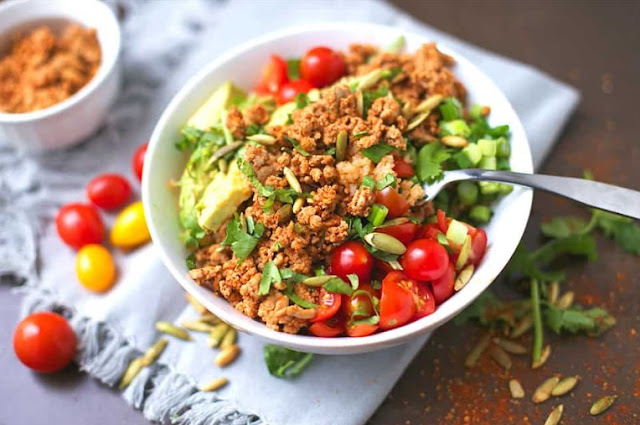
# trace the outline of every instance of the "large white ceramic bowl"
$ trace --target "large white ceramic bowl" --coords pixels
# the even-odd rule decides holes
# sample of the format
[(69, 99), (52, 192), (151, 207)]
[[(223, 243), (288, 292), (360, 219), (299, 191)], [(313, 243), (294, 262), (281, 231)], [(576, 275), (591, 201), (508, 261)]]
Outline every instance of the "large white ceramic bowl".
[(64, 101), (41, 110), (25, 113), (0, 113), (0, 138), (13, 144), (19, 150), (33, 153), (66, 147), (84, 140), (99, 128), (118, 93), (120, 84), (119, 52), (120, 48), (120, 29), (116, 18), (107, 5), (97, 0), (16, 0), (0, 4), (0, 55), (4, 54), (9, 48), (14, 37), (43, 24), (49, 25), (54, 31), (59, 31), (71, 22), (87, 27), (95, 28), (102, 53), (102, 61), (98, 72), (84, 87)]
[[(326, 24), (293, 28), (264, 36), (241, 46), (217, 58), (198, 73), (179, 91), (165, 110), (155, 128), (146, 155), (142, 188), (142, 194), (148, 226), (164, 263), (183, 288), (219, 317), (238, 329), (272, 343), (303, 351), (324, 354), (349, 354), (377, 350), (406, 342), (436, 329), (460, 312), (488, 287), (508, 262), (521, 238), (529, 217), (532, 200), (532, 191), (518, 187), (497, 205), (493, 219), (486, 228), (489, 242), (488, 251), (470, 282), (429, 316), (399, 328), (360, 338), (324, 338), (276, 332), (236, 311), (226, 300), (199, 286), (189, 278), (185, 260), (188, 253), (179, 239), (181, 230), (178, 221), (177, 194), (168, 188), (167, 182), (180, 177), (187, 158), (175, 149), (174, 144), (187, 119), (220, 84), (229, 80), (247, 89), (252, 87), (262, 66), (273, 52), (286, 57), (299, 57), (310, 47), (320, 44), (342, 49), (355, 42), (368, 43), (384, 46), (400, 35), (405, 35), (408, 50), (413, 51), (430, 39), (383, 25), (355, 24)], [(526, 136), (517, 115), (503, 94), (492, 81), (470, 62), (441, 44), (442, 51), (454, 57), (457, 63), (453, 71), (467, 87), (470, 101), (492, 105), (491, 124), (510, 124), (512, 136), (512, 153), (511, 166), (515, 171), (532, 172), (532, 160)]]

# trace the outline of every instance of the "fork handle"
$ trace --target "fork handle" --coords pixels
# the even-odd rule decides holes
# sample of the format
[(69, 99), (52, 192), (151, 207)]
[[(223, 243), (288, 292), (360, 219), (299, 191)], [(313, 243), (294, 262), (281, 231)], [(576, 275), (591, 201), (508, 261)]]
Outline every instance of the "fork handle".
[(535, 188), (571, 199), (586, 205), (636, 219), (640, 219), (640, 192), (633, 190), (599, 182), (584, 179), (536, 174), (529, 174), (506, 171), (498, 171), (478, 169), (469, 169), (464, 171), (468, 179), (473, 180), (502, 182)]

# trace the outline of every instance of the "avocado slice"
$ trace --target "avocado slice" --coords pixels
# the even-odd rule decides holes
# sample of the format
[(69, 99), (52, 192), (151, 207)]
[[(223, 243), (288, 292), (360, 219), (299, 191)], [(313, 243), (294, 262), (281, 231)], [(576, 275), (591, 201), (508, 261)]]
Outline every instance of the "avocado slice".
[(204, 130), (215, 124), (224, 120), (227, 108), (233, 103), (246, 98), (246, 93), (231, 82), (226, 82), (221, 85), (195, 113), (188, 121), (186, 125)]
[(282, 126), (286, 125), (289, 119), (289, 115), (296, 110), (296, 102), (290, 102), (280, 106), (272, 113), (269, 121), (267, 125), (270, 126)]

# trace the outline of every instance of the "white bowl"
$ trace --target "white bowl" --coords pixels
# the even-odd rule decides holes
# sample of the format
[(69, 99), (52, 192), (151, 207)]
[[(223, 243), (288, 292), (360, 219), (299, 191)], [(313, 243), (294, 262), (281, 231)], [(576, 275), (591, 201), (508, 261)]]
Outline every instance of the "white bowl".
[[(470, 282), (432, 314), (413, 323), (391, 330), (360, 338), (323, 338), (277, 332), (235, 310), (226, 300), (199, 286), (189, 276), (185, 261), (188, 252), (178, 238), (181, 231), (178, 221), (177, 198), (176, 192), (168, 189), (167, 181), (179, 179), (187, 158), (177, 152), (174, 145), (187, 119), (219, 85), (228, 80), (248, 89), (253, 86), (261, 66), (273, 52), (286, 57), (299, 57), (309, 48), (320, 43), (341, 50), (356, 41), (384, 46), (400, 35), (405, 35), (408, 50), (412, 51), (429, 40), (420, 35), (385, 26), (365, 24), (325, 24), (290, 29), (260, 37), (225, 54), (210, 63), (193, 77), (175, 96), (163, 113), (153, 132), (146, 156), (142, 186), (142, 195), (147, 221), (154, 243), (159, 250), (164, 263), (183, 288), (220, 318), (240, 330), (258, 337), (265, 341), (303, 351), (324, 354), (348, 354), (372, 351), (406, 342), (436, 329), (460, 312), (488, 287), (506, 265), (520, 241), (529, 217), (533, 193), (527, 189), (517, 188), (496, 206), (495, 215), (486, 229), (489, 242), (488, 251)], [(491, 120), (493, 124), (510, 124), (512, 136), (512, 167), (515, 171), (532, 172), (531, 154), (524, 130), (515, 112), (501, 91), (479, 70), (467, 60), (444, 46), (438, 46), (442, 51), (454, 57), (457, 63), (453, 71), (468, 89), (470, 101), (491, 105)]]
[(0, 5), (0, 54), (4, 54), (9, 48), (13, 37), (17, 33), (22, 33), (43, 24), (49, 25), (56, 31), (73, 22), (83, 26), (96, 28), (98, 39), (102, 53), (102, 62), (96, 75), (82, 88), (67, 99), (48, 108), (28, 113), (0, 113), (0, 138), (8, 141), (21, 151), (38, 152), (64, 147), (80, 142), (95, 132), (103, 122), (107, 112), (117, 96), (120, 84), (119, 52), (120, 48), (120, 32), (117, 20), (111, 10), (103, 3), (97, 0), (20, 0)]

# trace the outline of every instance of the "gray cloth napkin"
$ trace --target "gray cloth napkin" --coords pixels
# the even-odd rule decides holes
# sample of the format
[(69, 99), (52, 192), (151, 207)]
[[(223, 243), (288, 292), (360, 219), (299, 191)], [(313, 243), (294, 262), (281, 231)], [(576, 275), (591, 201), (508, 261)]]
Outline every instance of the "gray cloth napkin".
[[(129, 158), (137, 145), (146, 140), (165, 105), (190, 76), (223, 51), (263, 33), (296, 24), (343, 20), (376, 22), (418, 32), (461, 53), (485, 71), (506, 93), (522, 120), (533, 148), (534, 164), (538, 167), (579, 100), (576, 91), (532, 68), (474, 47), (418, 22), (380, 1), (287, 2), (275, 1), (216, 3), (203, 1), (131, 3), (123, 28), (125, 86), (103, 129), (80, 147), (36, 157), (25, 157), (0, 142), (0, 274), (13, 273), (26, 279), (25, 312), (59, 306), (67, 307), (82, 344), (78, 360), (80, 367), (110, 385), (117, 383), (128, 362), (153, 343), (157, 337), (152, 324), (158, 320), (179, 320), (196, 315), (183, 301), (182, 290), (162, 264), (152, 244), (127, 254), (115, 253), (119, 271), (118, 284), (105, 295), (90, 294), (77, 283), (73, 269), (74, 253), (60, 243), (50, 220), (61, 203), (84, 199), (84, 186), (91, 176), (104, 171), (121, 172), (131, 177)], [(427, 336), (406, 345), (370, 354), (336, 357), (318, 356), (303, 375), (289, 382), (269, 376), (262, 358), (262, 342), (243, 334), (238, 339), (243, 352), (237, 361), (222, 371), (213, 365), (214, 354), (202, 342), (187, 344), (173, 339), (157, 365), (144, 370), (124, 393), (125, 399), (151, 420), (196, 424), (362, 424), (371, 416), (426, 340)], [(195, 388), (218, 376), (227, 376), (231, 383), (217, 394), (200, 394)]]

